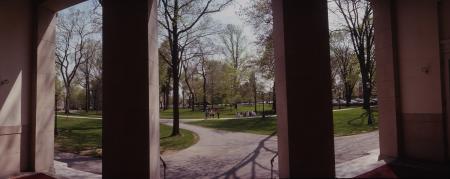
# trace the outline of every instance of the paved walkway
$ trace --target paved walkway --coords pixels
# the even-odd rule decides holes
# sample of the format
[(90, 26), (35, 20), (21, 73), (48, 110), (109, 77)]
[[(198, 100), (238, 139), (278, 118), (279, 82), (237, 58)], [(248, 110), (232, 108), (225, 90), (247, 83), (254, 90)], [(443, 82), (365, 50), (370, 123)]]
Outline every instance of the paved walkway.
[[(277, 149), (277, 141), (276, 136), (268, 136), (244, 133), (229, 132), (205, 128), (181, 123), (180, 127), (196, 132), (200, 137), (200, 141), (193, 146), (185, 150), (163, 156), (168, 165), (167, 177), (170, 178), (264, 178), (270, 178), (270, 161)], [(335, 137), (335, 147), (336, 165), (357, 159), (364, 156), (368, 156), (372, 150), (379, 149), (378, 136), (378, 131), (357, 135), (341, 137)], [(277, 174), (278, 161), (275, 159), (274, 168), (274, 173)], [(162, 123), (170, 124), (171, 120), (161, 120)], [(340, 174), (345, 171), (339, 170)]]
[(54, 161), (55, 173), (55, 177), (59, 179), (102, 179), (102, 175), (90, 173), (88, 172), (82, 171), (69, 167), (67, 163), (60, 162), (58, 161)]
[(65, 163), (68, 167), (78, 170), (96, 174), (102, 174), (102, 162), (101, 158), (82, 156), (76, 154), (60, 152), (55, 152), (55, 160), (59, 162)]
[[(179, 127), (193, 131), (199, 135), (200, 139), (198, 143), (187, 149), (174, 153), (163, 155), (163, 159), (166, 160), (168, 167), (167, 174), (167, 178), (270, 178), (271, 174), (271, 165), (270, 161), (277, 151), (277, 147), (276, 136), (269, 136), (243, 133), (220, 131), (181, 123)], [(274, 161), (274, 176), (278, 175), (277, 171), (278, 165), (277, 160)], [(164, 123), (170, 122), (169, 120), (160, 121)]]
[[(167, 162), (168, 168), (166, 172), (168, 178), (270, 178), (271, 174), (271, 165), (270, 161), (277, 151), (277, 142), (276, 135), (270, 136), (232, 132), (210, 129), (181, 123), (179, 127), (193, 131), (199, 135), (200, 139), (198, 143), (184, 150), (176, 152), (163, 154), (163, 159)], [(372, 151), (378, 148), (378, 131), (358, 135), (341, 137), (335, 137), (335, 143), (336, 167), (337, 176), (349, 176), (346, 162), (350, 162), (354, 165), (359, 165), (362, 158), (369, 158), (363, 161), (375, 162), (377, 154)], [(68, 167), (92, 173), (101, 174), (101, 160), (94, 158), (78, 156), (73, 154), (61, 153), (56, 153), (56, 160), (67, 163)], [(276, 158), (274, 162), (274, 176), (278, 176), (278, 162)], [(161, 123), (171, 124), (171, 120), (162, 119)]]

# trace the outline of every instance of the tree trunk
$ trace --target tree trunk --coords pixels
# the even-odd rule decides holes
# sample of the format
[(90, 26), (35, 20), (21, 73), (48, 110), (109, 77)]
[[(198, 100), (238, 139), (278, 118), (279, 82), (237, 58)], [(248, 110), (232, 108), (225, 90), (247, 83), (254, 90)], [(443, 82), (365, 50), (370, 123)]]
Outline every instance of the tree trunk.
[[(178, 21), (177, 23), (178, 18), (175, 18), (174, 22), (172, 24), (173, 28), (172, 35), (173, 40), (171, 52), (172, 63), (172, 67), (173, 89), (173, 125), (172, 132), (171, 136), (176, 136), (180, 135), (179, 122), (179, 69), (180, 65), (179, 52), (179, 42), (178, 25)], [(174, 14), (178, 16), (179, 12), (178, 0), (174, 0)]]
[(178, 64), (174, 63), (175, 64), (173, 69), (173, 105), (173, 127), (171, 136), (176, 136), (180, 135), (179, 124), (179, 83), (178, 68), (177, 70), (176, 65)]
[(275, 115), (276, 113), (276, 96), (275, 83), (275, 79), (274, 81), (273, 90), (272, 99), (273, 103), (272, 106), (272, 110), (274, 113)]
[(191, 94), (191, 98), (190, 105), (192, 106), (190, 106), (192, 111), (195, 111), (195, 95), (193, 94)]
[(163, 109), (164, 111), (168, 109), (169, 103), (170, 90), (169, 87), (166, 87), (165, 91), (164, 92), (164, 107)]
[(97, 100), (97, 90), (94, 85), (94, 89), (92, 91), (92, 104), (93, 110), (98, 111)]
[(70, 87), (66, 87), (66, 93), (64, 97), (64, 110), (65, 114), (69, 114), (70, 112), (70, 96), (71, 94)]
[(257, 111), (257, 92), (255, 87), (254, 92), (254, 110), (256, 114)]
[(185, 93), (183, 89), (182, 91), (182, 102), (181, 100), (182, 109), (186, 108), (185, 107)]
[(54, 111), (55, 109), (54, 120), (55, 120), (54, 127), (54, 132), (55, 136), (58, 136), (57, 121), (57, 108), (58, 100), (58, 96), (55, 96), (55, 106)]
[(370, 106), (371, 91), (369, 79), (368, 75), (369, 75), (366, 70), (367, 69), (361, 70), (362, 72), (362, 78), (363, 96), (363, 108), (366, 110), (368, 118), (368, 125), (372, 125), (373, 123), (373, 121)]
[(345, 90), (344, 95), (345, 93), (346, 106), (349, 107), (351, 103), (352, 93), (353, 95), (353, 89), (352, 89), (350, 84), (346, 83), (343, 85), (345, 86)]
[(207, 117), (207, 101), (206, 86), (207, 88), (206, 84), (207, 86), (206, 79), (207, 81), (205, 74), (203, 74), (203, 110), (205, 114), (205, 120)]
[(86, 80), (85, 78), (86, 82), (85, 97), (86, 101), (85, 102), (85, 110), (88, 114), (90, 107), (90, 82), (89, 84), (90, 80), (89, 75), (86, 75)]
[[(193, 106), (193, 101), (192, 103), (193, 99), (194, 93), (192, 89), (188, 79), (187, 68), (185, 64), (183, 67), (184, 69), (185, 81), (187, 88), (188, 86), (189, 93), (189, 97), (190, 99), (189, 104)], [(192, 106), (192, 111), (196, 110), (193, 107)]]

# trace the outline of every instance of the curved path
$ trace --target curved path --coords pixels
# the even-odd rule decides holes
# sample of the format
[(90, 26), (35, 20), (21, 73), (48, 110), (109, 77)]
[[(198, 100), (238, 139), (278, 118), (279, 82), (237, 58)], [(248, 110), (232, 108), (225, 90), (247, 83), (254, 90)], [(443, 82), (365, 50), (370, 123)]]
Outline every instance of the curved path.
[[(270, 178), (271, 174), (271, 165), (270, 161), (277, 151), (277, 139), (276, 135), (269, 136), (235, 132), (230, 132), (200, 127), (183, 123), (180, 123), (180, 127), (186, 129), (190, 130), (198, 134), (200, 138), (199, 142), (187, 149), (177, 152), (162, 155), (168, 166), (166, 173), (167, 178)], [(365, 156), (369, 155), (369, 152), (379, 148), (378, 137), (378, 131), (351, 136), (335, 137), (335, 153), (337, 165)], [(278, 160), (274, 160), (274, 176), (278, 176)], [(161, 120), (161, 122), (166, 124), (171, 125), (172, 120)]]
[[(175, 152), (168, 152), (162, 155), (167, 164), (166, 178), (271, 178), (271, 160), (277, 150), (277, 139), (276, 135), (269, 136), (235, 132), (230, 132), (200, 127), (183, 123), (180, 123), (180, 127), (194, 132), (198, 134), (201, 139), (194, 145), (181, 151)], [(344, 162), (354, 161), (365, 156), (369, 156), (369, 152), (379, 148), (378, 139), (378, 131), (363, 134), (341, 137), (335, 137), (335, 150), (337, 169), (337, 174), (346, 173), (348, 169), (340, 165), (347, 165)], [(68, 164), (68, 167), (93, 173), (101, 174), (101, 159), (96, 159), (88, 157), (82, 157), (65, 153), (58, 153), (55, 159)], [(273, 167), (273, 175), (278, 176), (278, 161), (276, 157)], [(161, 119), (161, 123), (171, 125), (172, 120)], [(354, 165), (359, 165), (359, 161), (356, 161)], [(163, 176), (163, 169), (160, 174)]]
[[(180, 127), (194, 132), (198, 134), (200, 138), (199, 142), (192, 146), (184, 150), (175, 153), (163, 154), (163, 158), (167, 164), (167, 178), (270, 178), (271, 174), (271, 159), (275, 154), (277, 150), (277, 144), (275, 135), (270, 136), (232, 132), (210, 129), (181, 123)], [(274, 176), (278, 175), (277, 170), (278, 164), (276, 159), (274, 165)], [(166, 123), (170, 125), (171, 120), (161, 120), (162, 123)]]

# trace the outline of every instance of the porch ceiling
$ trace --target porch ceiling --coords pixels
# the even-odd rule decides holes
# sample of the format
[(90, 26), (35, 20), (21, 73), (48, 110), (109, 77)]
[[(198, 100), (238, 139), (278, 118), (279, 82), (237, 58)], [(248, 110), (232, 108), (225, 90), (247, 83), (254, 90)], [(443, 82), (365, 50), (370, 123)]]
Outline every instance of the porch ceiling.
[(69, 7), (80, 3), (85, 1), (87, 0), (38, 0), (38, 4), (41, 6), (46, 8), (55, 12), (58, 11), (62, 10)]

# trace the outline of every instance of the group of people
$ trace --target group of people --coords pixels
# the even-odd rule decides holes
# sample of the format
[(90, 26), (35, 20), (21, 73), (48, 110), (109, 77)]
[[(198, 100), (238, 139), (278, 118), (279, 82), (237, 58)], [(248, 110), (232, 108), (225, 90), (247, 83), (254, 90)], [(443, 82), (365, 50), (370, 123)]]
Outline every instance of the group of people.
[(237, 112), (236, 115), (237, 118), (246, 117), (253, 117), (257, 115), (256, 112), (252, 111), (246, 111), (244, 112)]
[[(205, 118), (215, 118), (217, 114), (217, 118), (220, 119), (220, 113), (219, 109), (215, 108), (210, 108), (212, 109), (208, 109), (205, 114)], [(252, 117), (257, 116), (257, 113), (254, 111), (246, 111), (244, 112), (237, 112), (236, 114), (236, 118), (248, 117)]]
[(213, 108), (208, 110), (207, 109), (206, 118), (213, 118), (217, 115), (218, 120), (220, 117), (220, 112), (217, 108)]

